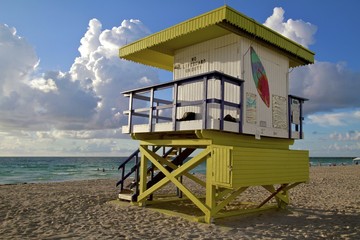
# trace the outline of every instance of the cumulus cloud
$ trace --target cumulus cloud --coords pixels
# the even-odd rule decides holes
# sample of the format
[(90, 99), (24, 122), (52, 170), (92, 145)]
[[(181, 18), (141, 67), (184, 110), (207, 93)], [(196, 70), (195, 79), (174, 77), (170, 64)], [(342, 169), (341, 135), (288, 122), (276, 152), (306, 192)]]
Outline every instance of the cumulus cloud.
[(52, 140), (61, 139), (101, 139), (116, 138), (120, 138), (122, 134), (120, 129), (112, 129), (90, 130), (63, 130), (51, 129), (53, 130), (45, 131), (37, 131), (36, 133), (36, 137), (40, 139), (54, 139)]
[(328, 150), (333, 151), (343, 151), (350, 152), (360, 150), (360, 143), (356, 142), (358, 143), (348, 144), (339, 144), (337, 143), (331, 144), (328, 146)]
[(31, 72), (35, 70), (39, 63), (39, 59), (37, 57), (33, 47), (23, 38), (17, 35), (16, 29), (5, 24), (0, 24), (0, 110), (10, 106), (6, 104), (12, 104), (11, 109), (16, 105), (16, 102), (19, 95), (16, 89), (20, 88), (23, 83)]
[(58, 89), (54, 80), (50, 78), (48, 79), (41, 78), (37, 78), (32, 80), (31, 80), (29, 84), (31, 88), (36, 89), (37, 89), (46, 93), (51, 92), (51, 91), (56, 92)]
[(346, 67), (346, 64), (341, 63), (317, 62), (314, 64), (294, 69), (290, 75), (290, 93), (307, 98), (311, 101), (306, 102), (304, 106), (305, 112), (307, 114), (318, 112), (330, 112), (338, 109), (353, 108), (358, 108), (360, 105), (360, 95), (358, 92), (360, 88), (360, 72), (356, 72), (352, 71)]
[(336, 133), (331, 133), (329, 137), (330, 137), (331, 140), (344, 141), (360, 141), (360, 132), (358, 131), (350, 131), (345, 133), (340, 133), (334, 132)]
[(309, 120), (309, 123), (316, 124), (322, 126), (342, 126), (355, 124), (359, 122), (360, 122), (359, 110), (353, 110), (351, 111), (347, 110), (349, 111), (345, 111), (334, 113), (320, 113), (312, 114), (308, 115), (307, 119)]
[[(107, 136), (119, 137), (118, 131), (113, 132), (112, 129), (117, 129), (126, 122), (122, 113), (127, 107), (127, 101), (120, 95), (122, 91), (147, 85), (158, 83), (157, 72), (153, 68), (119, 59), (118, 54), (119, 47), (127, 43), (149, 34), (149, 30), (138, 20), (124, 20), (119, 27), (103, 30), (101, 22), (96, 19), (91, 19), (88, 28), (80, 42), (79, 51), (80, 55), (75, 60), (68, 72), (51, 71), (47, 72), (40, 72), (37, 68), (40, 61), (31, 45), (23, 38), (17, 35), (16, 29), (0, 23), (0, 126), (4, 129), (19, 129), (40, 131), (36, 138), (51, 138), (70, 137), (83, 139), (88, 137)], [(96, 129), (109, 129), (101, 134)], [(92, 134), (86, 132), (94, 130)], [(58, 131), (63, 131), (62, 135)]]
[(314, 34), (318, 31), (316, 26), (308, 22), (304, 22), (303, 20), (297, 20), (289, 19), (286, 21), (284, 21), (284, 15), (285, 11), (280, 7), (273, 8), (273, 14), (269, 17), (267, 19), (264, 24), (266, 26), (291, 39), (296, 42), (306, 47), (307, 47), (315, 42)]
[[(315, 64), (296, 68), (292, 70), (289, 76), (290, 82), (290, 93), (296, 95), (304, 97), (310, 100), (304, 104), (304, 110), (305, 114), (310, 114), (318, 112), (332, 112), (336, 110), (348, 108), (358, 108), (360, 105), (360, 94), (357, 93), (360, 88), (360, 72), (354, 72), (347, 68), (346, 63), (342, 62), (337, 63), (321, 62), (316, 61)], [(279, 7), (273, 8), (273, 14), (265, 21), (264, 25), (295, 41), (304, 46), (307, 47), (315, 42), (315, 34), (317, 30), (316, 26), (308, 22), (301, 20), (295, 20), (291, 19), (285, 20), (284, 15), (285, 11)], [(313, 122), (319, 122), (333, 126), (337, 126), (345, 124), (340, 117), (340, 113), (325, 115), (330, 118), (325, 121), (321, 115), (311, 116)]]
[(320, 125), (321, 126), (342, 126), (346, 124), (343, 122), (344, 116), (345, 118), (345, 113), (328, 113), (330, 114), (313, 115), (309, 115), (308, 118), (309, 119), (311, 123)]
[[(114, 128), (119, 127), (125, 123), (121, 112), (128, 106), (126, 101), (119, 92), (143, 86), (147, 86), (158, 82), (157, 72), (152, 68), (127, 61), (119, 59), (118, 54), (119, 47), (131, 41), (149, 34), (149, 30), (138, 20), (124, 20), (119, 27), (114, 27), (110, 30), (101, 31), (101, 24), (97, 19), (92, 19), (89, 23), (88, 30), (85, 35), (81, 40), (82, 45), (79, 48), (81, 55), (76, 58), (70, 70), (70, 74), (74, 80), (79, 82), (85, 89), (93, 89), (98, 96), (101, 96), (102, 100), (97, 109), (97, 113), (92, 120), (93, 126), (99, 128)], [(91, 49), (86, 51), (83, 49)]]

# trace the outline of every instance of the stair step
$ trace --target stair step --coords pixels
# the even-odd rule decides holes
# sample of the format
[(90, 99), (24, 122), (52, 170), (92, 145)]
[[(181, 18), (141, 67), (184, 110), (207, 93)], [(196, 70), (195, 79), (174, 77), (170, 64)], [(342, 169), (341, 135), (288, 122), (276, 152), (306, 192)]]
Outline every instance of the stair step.
[(178, 154), (178, 151), (179, 150), (175, 149), (171, 151), (169, 155), (172, 155), (173, 156)]
[(120, 200), (131, 201), (132, 199), (132, 197), (134, 193), (132, 190), (127, 189), (123, 189), (118, 195), (118, 197)]

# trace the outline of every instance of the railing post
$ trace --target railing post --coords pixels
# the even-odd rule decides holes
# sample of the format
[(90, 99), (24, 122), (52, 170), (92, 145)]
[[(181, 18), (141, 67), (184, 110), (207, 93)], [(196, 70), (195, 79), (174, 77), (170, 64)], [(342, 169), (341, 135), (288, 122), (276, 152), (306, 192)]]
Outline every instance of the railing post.
[(173, 95), (174, 93), (173, 101), (172, 122), (172, 127), (173, 131), (176, 131), (176, 125), (177, 111), (178, 95), (178, 84), (176, 83), (174, 84)]
[(292, 97), (290, 96), (288, 96), (288, 125), (289, 123), (288, 128), (289, 133), (288, 136), (289, 134), (289, 139), (293, 138), (292, 137), (292, 125), (291, 116), (292, 112), (291, 114), (291, 109)]
[(156, 116), (155, 123), (158, 123), (159, 121), (159, 117), (158, 119), (159, 115), (159, 112), (158, 107), (160, 106), (159, 102), (156, 102)]
[(203, 94), (203, 104), (202, 115), (203, 113), (202, 122), (202, 127), (203, 129), (207, 129), (207, 121), (208, 113), (207, 108), (208, 108), (207, 104), (208, 88), (208, 77), (206, 76), (204, 76), (203, 81), (203, 87), (204, 85)]
[(150, 95), (150, 101), (149, 116), (149, 132), (152, 132), (153, 129), (152, 128), (153, 111), (153, 107), (154, 95), (154, 88), (151, 88)]
[(132, 117), (133, 109), (133, 94), (131, 91), (129, 99), (129, 108), (128, 123), (128, 133), (131, 133), (132, 131), (132, 119), (133, 115)]
[[(122, 169), (121, 178), (122, 179), (124, 179), (125, 171), (125, 165)], [(124, 188), (124, 183), (122, 182), (120, 187), (120, 191), (122, 191)]]
[(222, 75), (221, 78), (220, 95), (221, 102), (220, 105), (220, 130), (223, 131), (224, 127), (224, 105), (225, 107), (224, 102), (224, 91), (225, 93), (224, 89), (225, 89), (224, 85), (225, 85), (224, 81), (224, 77)]
[(300, 130), (299, 134), (299, 138), (302, 139), (303, 139), (303, 117), (302, 106), (303, 102), (304, 101), (300, 100), (300, 104), (299, 108), (300, 106), (299, 112), (300, 110), (300, 117), (299, 115), (300, 119), (299, 121), (300, 123), (300, 127), (299, 131)]
[[(298, 133), (298, 137), (299, 139), (303, 139), (303, 111), (302, 106), (303, 108), (303, 103), (309, 99), (307, 99), (290, 95), (288, 97), (288, 106), (289, 104), (288, 110), (289, 114), (288, 118), (289, 124), (289, 138), (293, 138), (292, 129), (294, 124), (294, 131)], [(296, 119), (294, 119), (294, 114), (293, 114), (296, 110), (297, 112), (296, 116), (295, 114)], [(297, 101), (297, 104), (294, 104), (294, 101)], [(294, 108), (297, 107), (296, 109)]]
[[(201, 129), (208, 129), (209, 117), (209, 104), (213, 104), (217, 105), (216, 110), (216, 114), (219, 115), (220, 125), (218, 130), (223, 131), (225, 126), (224, 117), (226, 113), (225, 107), (236, 108), (240, 110), (239, 116), (240, 120), (237, 132), (243, 133), (243, 121), (244, 115), (242, 111), (244, 103), (244, 88), (241, 80), (216, 71), (187, 78), (175, 80), (172, 82), (134, 90), (122, 93), (126, 96), (130, 98), (129, 103), (129, 110), (124, 112), (128, 114), (128, 128), (127, 133), (131, 133), (134, 132), (134, 116), (148, 118), (147, 126), (146, 129), (142, 129), (139, 131), (153, 132), (155, 125), (163, 120), (171, 121), (170, 131), (177, 131), (177, 121), (176, 121), (178, 113), (177, 108), (180, 107), (195, 106), (200, 107), (200, 112), (197, 109), (196, 113), (202, 113)], [(179, 87), (184, 84), (199, 83), (203, 82), (203, 98), (195, 101), (189, 101), (179, 102)], [(226, 101), (225, 90), (226, 81), (235, 86), (240, 86), (240, 99), (239, 103), (230, 101), (231, 102)], [(169, 101), (156, 98), (156, 90), (171, 87), (173, 88), (173, 99)], [(211, 80), (215, 78), (215, 82), (217, 94), (209, 99), (210, 90), (209, 87), (209, 80)], [(150, 106), (138, 109), (134, 109), (134, 100), (136, 99), (146, 101)], [(168, 109), (172, 108), (171, 118), (167, 117), (159, 116), (160, 110), (158, 109)], [(216, 87), (219, 80), (220, 82), (220, 88)], [(240, 84), (236, 82), (240, 80)], [(160, 105), (164, 102), (164, 106)]]
[(243, 117), (244, 103), (244, 97), (245, 99), (244, 92), (244, 85), (242, 81), (240, 84), (240, 99), (239, 108), (240, 106), (239, 112), (240, 110), (239, 117), (239, 133), (243, 133), (243, 125), (244, 121)]

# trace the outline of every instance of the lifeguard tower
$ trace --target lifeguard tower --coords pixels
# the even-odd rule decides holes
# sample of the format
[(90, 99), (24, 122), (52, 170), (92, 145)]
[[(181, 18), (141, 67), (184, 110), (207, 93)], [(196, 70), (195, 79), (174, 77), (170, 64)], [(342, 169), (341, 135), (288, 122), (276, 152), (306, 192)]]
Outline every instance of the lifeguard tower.
[[(124, 112), (128, 117), (128, 124), (122, 128), (122, 132), (139, 141), (139, 148), (118, 168), (122, 171), (121, 178), (117, 184), (120, 189), (119, 197), (141, 206), (149, 205), (156, 200), (156, 192), (169, 183), (173, 183), (178, 189), (182, 198), (192, 202), (201, 212), (201, 216), (191, 216), (196, 220), (209, 223), (216, 218), (268, 208), (271, 201), (277, 207), (285, 207), (289, 202), (289, 190), (301, 183), (308, 181), (309, 175), (309, 162), (308, 151), (289, 150), (295, 139), (303, 139), (302, 120), (302, 105), (306, 99), (289, 95), (289, 69), (303, 65), (312, 64), (314, 60), (314, 53), (226, 5), (188, 20), (122, 47), (119, 53), (121, 58), (173, 72), (173, 80), (165, 83), (122, 92), (129, 100), (129, 108)], [(249, 188), (263, 186), (268, 193), (266, 197), (253, 205), (230, 211), (225, 210), (227, 205)], [(189, 179), (205, 189), (205, 196), (198, 196), (184, 184), (183, 178)], [(190, 171), (200, 164), (206, 166), (205, 178), (201, 179)], [(127, 189), (125, 181), (130, 176), (135, 176), (131, 186), (132, 190)], [(127, 168), (130, 163), (131, 169)]]

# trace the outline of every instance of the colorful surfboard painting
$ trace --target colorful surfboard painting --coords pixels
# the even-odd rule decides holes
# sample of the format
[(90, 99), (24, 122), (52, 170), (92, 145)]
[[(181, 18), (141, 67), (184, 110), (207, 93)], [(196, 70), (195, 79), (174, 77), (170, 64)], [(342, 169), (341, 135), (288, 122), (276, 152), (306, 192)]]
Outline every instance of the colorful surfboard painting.
[(268, 81), (265, 70), (257, 54), (254, 49), (250, 46), (251, 64), (253, 79), (257, 88), (257, 90), (261, 98), (267, 107), (270, 107), (270, 93)]

